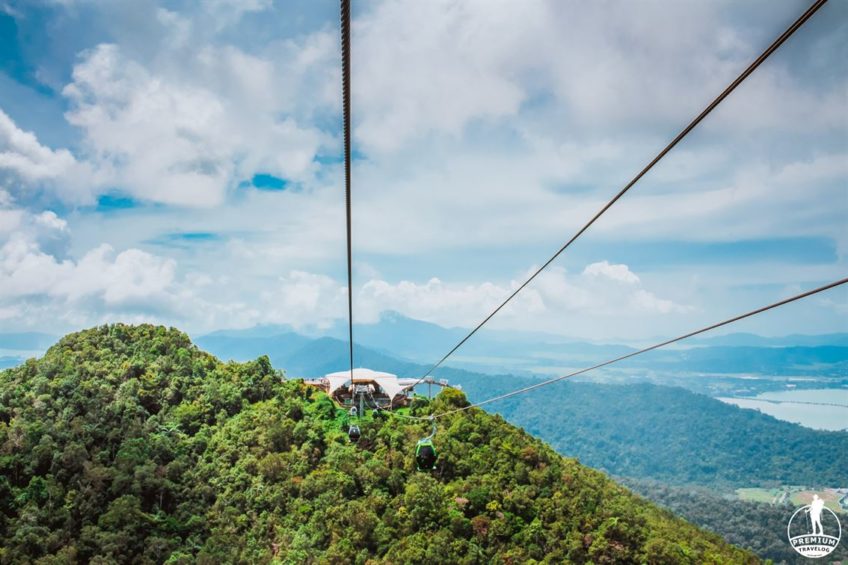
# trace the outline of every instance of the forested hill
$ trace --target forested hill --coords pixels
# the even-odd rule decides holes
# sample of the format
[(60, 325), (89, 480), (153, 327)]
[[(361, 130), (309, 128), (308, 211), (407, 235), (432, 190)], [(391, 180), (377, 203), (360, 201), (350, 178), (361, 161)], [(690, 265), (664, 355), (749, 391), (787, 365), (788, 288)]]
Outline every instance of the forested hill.
[[(496, 408), (506, 419), (548, 442), (561, 453), (577, 457), (586, 464), (619, 476), (656, 480), (671, 484), (696, 484), (715, 487), (767, 486), (779, 484), (798, 484), (824, 486), (848, 486), (848, 432), (813, 430), (752, 410), (747, 410), (680, 388), (647, 384), (617, 385), (571, 382), (558, 384), (499, 404)], [(483, 392), (483, 384), (469, 383), (465, 387), (472, 398)]]
[[(359, 446), (348, 443), (335, 407), (326, 396), (298, 382), (283, 382), (266, 358), (227, 365), (194, 347), (183, 333), (162, 327), (113, 325), (68, 335), (39, 359), (0, 373), (0, 563), (199, 563), (266, 562), (389, 563), (664, 562), (752, 562), (756, 559), (633, 495), (601, 474), (556, 454), (546, 445), (495, 416), (476, 410), (444, 419), (435, 439), (441, 453), (436, 471), (428, 474), (414, 471), (413, 448), (427, 426), (394, 419), (366, 419)], [(463, 395), (453, 391), (415, 409), (421, 415), (465, 403)]]

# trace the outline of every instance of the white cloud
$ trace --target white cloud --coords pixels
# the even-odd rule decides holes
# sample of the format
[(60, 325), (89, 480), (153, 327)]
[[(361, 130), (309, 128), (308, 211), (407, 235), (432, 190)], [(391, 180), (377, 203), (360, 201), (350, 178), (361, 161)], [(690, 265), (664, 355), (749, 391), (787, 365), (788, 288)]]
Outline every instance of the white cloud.
[(583, 275), (594, 277), (604, 277), (612, 280), (629, 284), (638, 284), (640, 280), (625, 264), (611, 264), (607, 261), (603, 261), (590, 264), (585, 267), (583, 271)]
[[(205, 329), (270, 322), (323, 326), (345, 315), (344, 292), (335, 275), (343, 265), (344, 225), (339, 164), (319, 164), (314, 157), (337, 152), (340, 93), (336, 18), (301, 28), (301, 15), (268, 0), (207, 0), (202, 3), (168, 3), (168, 9), (99, 1), (74, 6), (116, 26), (107, 34), (85, 33), (114, 44), (88, 44), (71, 67), (51, 68), (51, 76), (73, 76), (65, 91), (69, 119), (81, 136), (73, 151), (53, 148), (0, 115), (0, 242), (20, 273), (42, 270), (55, 294), (32, 277), (13, 288), (44, 290), (20, 300), (21, 317), (50, 317), (40, 300), (80, 325), (110, 319), (148, 319)], [(369, 263), (357, 279), (372, 279), (356, 291), (358, 319), (373, 319), (384, 307), (445, 324), (473, 325), (515, 287), (515, 265), (543, 259), (578, 228), (773, 37), (800, 6), (796, 1), (763, 11), (755, 21), (740, 16), (735, 4), (646, 2), (628, 5), (530, 0), (521, 4), (483, 0), (396, 0), (363, 5), (354, 22), (354, 148), (365, 155), (354, 163), (354, 261)], [(844, 265), (750, 265), (643, 268), (640, 256), (624, 258), (630, 266), (595, 261), (593, 242), (721, 241), (781, 237), (832, 238), (841, 244), (843, 264), (848, 242), (845, 226), (845, 80), (827, 73), (829, 59), (845, 42), (832, 28), (803, 29), (711, 117), (588, 232), (562, 262), (570, 271), (550, 270), (493, 323), (592, 333), (645, 330), (643, 316), (658, 333), (702, 302), (695, 291), (708, 287), (723, 298), (746, 284), (827, 277)], [(96, 194), (116, 188), (138, 199), (167, 204), (107, 213), (78, 208), (58, 217), (44, 202), (91, 203)], [(293, 180), (285, 192), (241, 191), (234, 186), (259, 171)], [(183, 232), (214, 233), (213, 241), (168, 247)], [(467, 257), (480, 251), (493, 259), (484, 276), (471, 271)], [(257, 21), (284, 16), (288, 37), (275, 36)], [(405, 281), (396, 262), (423, 257)], [(48, 198), (28, 197), (48, 189)]]
[[(369, 150), (391, 151), (412, 138), (436, 131), (459, 136), (468, 122), (474, 119), (503, 117), (515, 114), (526, 94), (515, 77), (509, 76), (509, 62), (500, 44), (512, 41), (511, 28), (503, 17), (503, 4), (488, 2), (404, 2), (381, 2), (370, 12), (357, 19), (354, 28), (352, 64), (354, 70), (353, 93), (357, 108), (363, 110), (356, 129), (357, 136)], [(538, 13), (537, 3), (529, 3), (521, 9), (523, 21), (528, 13)]]
[(8, 115), (0, 109), (0, 169), (6, 169), (18, 174), (26, 180), (33, 181), (48, 179), (53, 179), (68, 172), (76, 163), (74, 157), (65, 149), (54, 151), (40, 144), (34, 134), (19, 129)]
[(21, 311), (20, 307), (12, 305), (13, 306), (0, 306), (0, 320), (5, 320), (17, 318), (21, 315)]
[[(147, 308), (173, 299), (176, 262), (171, 259), (158, 257), (137, 249), (129, 249), (116, 253), (109, 244), (102, 244), (88, 251), (78, 261), (67, 256), (68, 240), (71, 234), (66, 221), (51, 210), (34, 213), (15, 207), (11, 199), (6, 198), (0, 212), (0, 309), (7, 313), (6, 318), (22, 317), (25, 321), (36, 304), (51, 303), (54, 310), (43, 314), (60, 318), (71, 311), (88, 312), (93, 320), (107, 309)], [(44, 320), (29, 320), (24, 323), (38, 323)]]
[(262, 294), (262, 311), (258, 321), (269, 323), (286, 323), (298, 328), (304, 326), (328, 327), (334, 321), (346, 315), (347, 294), (346, 287), (340, 285), (333, 279), (328, 276), (300, 271), (293, 271), (281, 278), (273, 287)]
[[(555, 266), (545, 271), (491, 321), (491, 326), (560, 331), (571, 329), (563, 326), (563, 320), (595, 318), (609, 320), (631, 317), (687, 313), (693, 311), (692, 307), (661, 298), (643, 287), (639, 278), (626, 265), (603, 262), (588, 264), (579, 276), (568, 275), (564, 269)], [(449, 284), (434, 278), (422, 284), (406, 281), (392, 283), (382, 280), (371, 280), (364, 284), (355, 297), (357, 320), (367, 323), (376, 321), (381, 311), (394, 310), (413, 318), (425, 320), (447, 326), (473, 327), (511, 294), (525, 279), (513, 280), (506, 284), (487, 282), (472, 284)]]
[(14, 239), (39, 247), (49, 248), (54, 253), (61, 254), (67, 247), (69, 232), (67, 222), (51, 210), (34, 213), (17, 206), (13, 197), (7, 192), (0, 190), (0, 243)]
[(17, 235), (7, 240), (0, 249), (0, 299), (4, 300), (43, 295), (74, 302), (89, 297), (101, 299), (106, 306), (120, 305), (161, 295), (172, 284), (175, 264), (172, 260), (159, 258), (137, 249), (129, 249), (116, 254), (110, 246), (104, 244), (88, 252), (78, 261), (67, 259), (61, 261), (41, 250), (37, 244)]
[(313, 169), (312, 160), (321, 142), (319, 133), (302, 128), (291, 117), (275, 118), (267, 113), (249, 114), (262, 109), (261, 99), (272, 97), (272, 68), (264, 62), (232, 49), (201, 51), (193, 63), (232, 87), (236, 92), (227, 97), (220, 89), (214, 91), (199, 85), (155, 75), (137, 63), (125, 58), (116, 45), (100, 45), (89, 53), (74, 70), (74, 81), (63, 90), (73, 105), (67, 119), (82, 128), (91, 157), (103, 169), (110, 170), (117, 183), (139, 198), (178, 205), (213, 206), (223, 203), (227, 190), (256, 172), (266, 172), (294, 181), (308, 179)]
[[(355, 301), (356, 307), (356, 319), (364, 324), (378, 321), (380, 312), (388, 310), (396, 311), (413, 318), (434, 322), (448, 326), (467, 325), (476, 321), (504, 300), (511, 291), (509, 287), (487, 282), (475, 284), (447, 284), (435, 277), (423, 284), (407, 281), (401, 281), (393, 284), (383, 280), (371, 280), (365, 283), (357, 294)], [(537, 296), (527, 292), (517, 301), (530, 312), (537, 311), (542, 307)]]
[[(641, 133), (660, 131), (668, 137), (667, 127), (681, 127), (732, 80), (779, 32), (797, 8), (793, 3), (768, 11), (754, 29), (739, 21), (726, 3), (645, 2), (620, 5), (537, 0), (522, 2), (520, 8), (509, 2), (440, 0), (428, 2), (400, 0), (377, 3), (354, 22), (353, 82), (358, 138), (370, 151), (389, 152), (435, 132), (457, 137), (476, 120), (507, 120), (515, 129), (560, 137), (574, 135), (582, 141), (635, 128)], [(744, 130), (764, 126), (786, 128), (835, 127), (832, 118), (844, 123), (845, 92), (838, 89), (817, 93), (778, 64), (770, 62), (745, 93), (750, 104), (736, 105), (722, 116), (720, 128)], [(787, 97), (793, 100), (791, 120), (779, 111)]]
[(116, 254), (110, 246), (104, 244), (92, 250), (82, 257), (65, 276), (55, 282), (48, 291), (52, 295), (66, 297), (70, 300), (76, 300), (91, 295), (101, 296), (107, 306), (126, 304), (138, 300), (148, 300), (152, 297), (158, 297), (170, 287), (174, 281), (175, 261), (168, 259), (163, 259), (137, 249), (129, 249)]
[(273, 0), (203, 0), (202, 4), (204, 9), (217, 19), (218, 29), (222, 28), (235, 23), (246, 13), (255, 12), (261, 12), (271, 7)]
[(761, 238), (814, 236), (832, 238), (839, 242), (845, 241), (845, 214), (848, 210), (848, 193), (844, 184), (848, 177), (848, 153), (819, 153), (810, 158), (773, 164), (758, 162), (738, 167), (730, 179), (697, 191), (683, 183), (674, 183), (671, 191), (662, 193), (642, 193), (637, 190), (609, 211), (593, 228), (607, 237), (619, 237), (624, 233), (633, 238), (670, 238), (699, 241), (729, 241)]
[[(736, 17), (730, 4), (649, 2), (615, 7), (603, 3), (525, 2), (519, 10), (507, 2), (416, 2), (412, 0), (378, 4), (359, 18), (354, 31), (354, 103), (355, 143), (369, 151), (370, 161), (354, 167), (356, 231), (360, 248), (387, 257), (438, 250), (444, 254), (486, 246), (551, 245), (565, 241), (769, 43), (801, 7), (788, 3), (755, 23)], [(801, 61), (812, 51), (816, 31), (804, 28), (725, 103), (588, 232), (587, 237), (642, 239), (672, 238), (676, 241), (809, 236), (845, 239), (844, 222), (833, 214), (834, 206), (845, 213), (848, 200), (816, 175), (792, 187), (778, 178), (782, 167), (805, 163), (818, 167), (845, 158), (846, 82), (826, 75), (811, 77)]]
[(24, 211), (19, 209), (0, 209), (0, 234), (9, 234), (16, 230), (21, 224), (24, 215)]
[[(11, 198), (11, 191), (20, 196), (29, 196), (39, 189), (44, 189), (68, 202), (81, 203), (90, 201), (96, 180), (89, 165), (79, 161), (66, 149), (54, 150), (40, 143), (34, 133), (20, 129), (8, 115), (0, 107), (0, 180), (6, 179), (5, 187), (0, 193), (5, 194), (4, 198)], [(0, 201), (0, 206), (4, 205), (4, 201)]]
[(67, 222), (63, 219), (59, 218), (55, 212), (48, 210), (46, 210), (35, 216), (34, 220), (38, 224), (47, 228), (47, 229), (54, 230), (61, 232), (65, 231), (67, 228)]

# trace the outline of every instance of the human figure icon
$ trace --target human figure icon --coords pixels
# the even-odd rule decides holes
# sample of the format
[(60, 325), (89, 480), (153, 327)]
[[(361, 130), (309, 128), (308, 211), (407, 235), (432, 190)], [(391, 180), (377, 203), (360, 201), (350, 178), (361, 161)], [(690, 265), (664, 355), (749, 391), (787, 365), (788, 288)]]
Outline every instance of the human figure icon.
[(817, 494), (814, 494), (813, 499), (808, 510), (812, 524), (812, 535), (824, 535), (821, 521), (821, 517), (824, 506), (824, 500), (820, 498)]

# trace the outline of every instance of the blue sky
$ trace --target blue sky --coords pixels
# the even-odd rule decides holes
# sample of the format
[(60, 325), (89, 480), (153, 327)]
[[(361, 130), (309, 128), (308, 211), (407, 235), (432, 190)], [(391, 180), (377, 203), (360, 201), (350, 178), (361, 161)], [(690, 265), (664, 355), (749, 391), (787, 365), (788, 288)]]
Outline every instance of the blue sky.
[[(272, 323), (325, 327), (346, 315), (337, 3), (324, 1), (218, 0), (201, 1), (0, 0), (0, 329), (61, 332), (111, 321), (170, 323), (194, 333)], [(472, 326), (538, 266), (806, 8), (807, 2), (609, 2), (396, 0), (354, 3), (353, 61), (355, 318), (370, 323), (387, 310), (449, 326)], [(831, 1), (493, 323), (493, 327), (543, 330), (587, 339), (635, 341), (677, 333), (848, 274), (848, 3)], [(848, 332), (848, 291), (837, 290), (733, 329), (771, 334)]]

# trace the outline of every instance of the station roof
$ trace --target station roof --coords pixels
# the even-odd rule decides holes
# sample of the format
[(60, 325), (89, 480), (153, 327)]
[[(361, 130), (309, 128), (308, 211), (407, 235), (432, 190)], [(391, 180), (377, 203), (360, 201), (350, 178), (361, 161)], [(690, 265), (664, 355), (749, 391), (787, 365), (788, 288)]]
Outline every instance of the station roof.
[[(352, 370), (353, 376), (353, 384), (371, 382), (373, 382), (380, 386), (389, 398), (393, 398), (415, 383), (417, 379), (399, 379), (397, 375), (389, 373), (377, 371), (365, 368), (356, 368)], [(351, 380), (351, 370), (345, 370), (328, 374), (325, 377), (329, 383), (329, 389), (328, 393), (332, 395), (334, 391), (341, 387), (348, 385)]]

